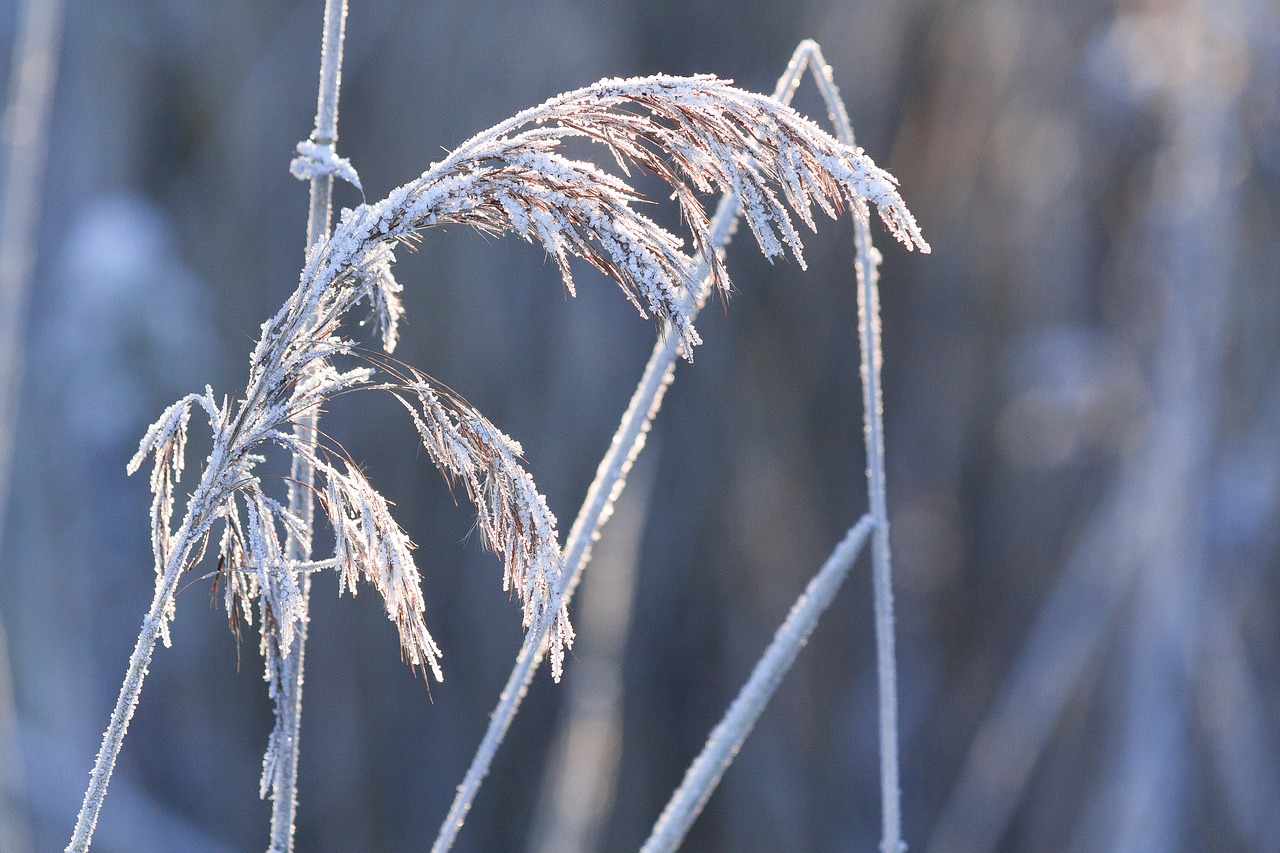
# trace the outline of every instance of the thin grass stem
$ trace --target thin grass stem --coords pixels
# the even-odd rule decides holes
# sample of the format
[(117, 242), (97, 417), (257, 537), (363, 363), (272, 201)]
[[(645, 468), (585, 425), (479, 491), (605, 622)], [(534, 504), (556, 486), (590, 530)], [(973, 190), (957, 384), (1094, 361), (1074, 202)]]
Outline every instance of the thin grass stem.
[[(548, 615), (528, 632), (493, 714), (432, 848), (433, 853), (449, 851), (459, 832), (541, 662), (552, 627), (551, 616), (569, 603), (591, 558), (590, 547), (611, 514), (614, 503), (625, 487), (627, 473), (644, 446), (646, 434), (662, 405), (664, 394), (674, 377), (674, 366), (680, 350), (679, 336), (671, 329), (658, 339), (607, 452), (599, 466), (569, 534), (565, 548), (565, 571), (546, 611)], [(726, 194), (719, 203), (711, 225), (710, 246), (717, 252), (725, 248), (737, 228), (740, 206), (738, 198)], [(789, 104), (817, 43), (807, 40), (797, 48), (776, 86), (773, 98), (784, 104)], [(686, 292), (684, 308), (691, 321), (696, 318), (712, 288), (705, 259), (701, 260), (696, 277), (703, 283), (695, 292)]]
[(642, 849), (642, 853), (664, 853), (677, 849), (793, 662), (849, 573), (867, 538), (878, 526), (872, 515), (863, 516), (847, 533), (797, 600), (722, 720), (712, 732), (702, 752), (688, 769), (682, 783), (664, 809)]
[(215, 520), (214, 482), (220, 474), (223, 462), (220, 450), (216, 449), (198, 487), (191, 497), (183, 522), (171, 541), (177, 544), (169, 553), (163, 574), (157, 583), (153, 600), (143, 621), (119, 695), (94, 764), (70, 844), (65, 849), (65, 853), (87, 853), (114, 768), (129, 724), (135, 711), (154, 648), (183, 574), (189, 568), (191, 556)]
[[(868, 224), (855, 217), (855, 267), (858, 286), (859, 330), (864, 411), (864, 432), (869, 508), (876, 525), (872, 546), (874, 607), (879, 701), (879, 744), (881, 764), (882, 826), (881, 853), (897, 853), (906, 847), (901, 837), (901, 825), (896, 672), (892, 582), (883, 434), (883, 402), (881, 388), (882, 353), (877, 270), (882, 257), (873, 245)], [(837, 137), (848, 146), (855, 146), (853, 128), (819, 44), (807, 39), (797, 48), (796, 57), (807, 62), (825, 103)]]

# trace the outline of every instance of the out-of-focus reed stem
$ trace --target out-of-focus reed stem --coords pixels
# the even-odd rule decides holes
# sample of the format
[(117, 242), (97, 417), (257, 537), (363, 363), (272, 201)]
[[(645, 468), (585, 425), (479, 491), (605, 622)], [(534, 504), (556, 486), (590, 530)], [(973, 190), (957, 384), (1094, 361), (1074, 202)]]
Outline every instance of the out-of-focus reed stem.
[[(644, 445), (645, 436), (662, 403), (664, 392), (673, 379), (679, 341), (670, 331), (657, 341), (629, 406), (592, 483), (567, 540), (564, 565), (569, 569), (547, 611), (548, 617), (528, 633), (486, 731), (433, 846), (433, 853), (450, 850), (544, 654), (551, 626), (550, 616), (572, 597), (590, 557), (590, 547), (612, 510), (612, 505), (625, 486), (625, 476)], [(858, 271), (864, 366), (864, 398), (875, 399), (874, 416), (868, 405), (867, 424), (868, 487), (877, 530), (875, 548), (877, 641), (881, 691), (882, 789), (884, 793), (885, 850), (896, 853), (900, 845), (900, 824), (897, 744), (896, 669), (894, 665), (891, 585), (889, 579), (888, 525), (884, 497), (883, 441), (879, 386), (879, 322), (876, 277), (877, 256), (865, 224), (858, 221)], [(788, 105), (806, 69), (812, 68), (842, 143), (854, 144), (849, 120), (816, 41), (806, 40), (798, 46), (775, 88), (774, 99)], [(711, 244), (717, 251), (726, 246), (736, 227), (739, 208), (738, 199), (728, 195), (721, 200), (712, 223)], [(705, 280), (698, 292), (684, 295), (694, 318), (710, 291), (710, 282)]]
[[(64, 12), (64, 0), (30, 0), (19, 7), (22, 19), (12, 58), (9, 99), (1, 126), (6, 132), (0, 142), (0, 261), (0, 541), (3, 541), (20, 383), (23, 373), (25, 337), (22, 332), (32, 281), (41, 184), (48, 144), (48, 130), (53, 101)], [(25, 776), (3, 622), (0, 618), (0, 725), (0, 849), (17, 853), (33, 849), (25, 810), (20, 804), (24, 798)]]

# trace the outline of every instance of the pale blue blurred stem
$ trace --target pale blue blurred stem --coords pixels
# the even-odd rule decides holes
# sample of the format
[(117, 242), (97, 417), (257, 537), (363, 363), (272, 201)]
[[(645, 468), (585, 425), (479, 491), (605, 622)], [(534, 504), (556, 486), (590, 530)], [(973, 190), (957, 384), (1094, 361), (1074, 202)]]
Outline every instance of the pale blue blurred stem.
[(687, 770), (683, 781), (663, 811), (642, 849), (642, 853), (666, 853), (677, 849), (745, 740), (851, 569), (869, 533), (878, 528), (872, 515), (865, 515), (852, 527), (802, 593), (722, 720), (712, 732), (702, 752)]
[(603, 848), (609, 806), (615, 799), (623, 731), (623, 660), (634, 608), (635, 582), (654, 484), (653, 456), (630, 475), (634, 483), (626, 498), (618, 501), (611, 537), (596, 559), (592, 577), (580, 599), (575, 618), (578, 633), (573, 670), (567, 674), (565, 706), (547, 765), (528, 849), (534, 853), (590, 853)]
[[(1239, 120), (1230, 81), (1197, 72), (1194, 79), (1165, 78), (1154, 92), (1168, 99), (1165, 134), (1142, 233), (1156, 234), (1157, 246), (1143, 249), (1164, 262), (1158, 280), (1169, 284), (1149, 297), (1164, 307), (1161, 332), (1153, 357), (1153, 404), (1140, 420), (1146, 431), (1101, 502), (1050, 593), (969, 748), (965, 763), (936, 825), (929, 849), (981, 852), (997, 849), (1059, 721), (1097, 657), (1103, 654), (1122, 607), (1131, 600), (1135, 619), (1125, 625), (1129, 657), (1124, 700), (1116, 700), (1117, 733), (1097, 735), (1109, 760), (1070, 839), (1062, 839), (1061, 849), (1161, 851), (1184, 846), (1183, 811), (1168, 806), (1185, 800), (1189, 784), (1187, 697), (1195, 686), (1187, 667), (1203, 640), (1195, 633), (1212, 598), (1204, 500), (1213, 455), (1224, 359), (1230, 342), (1230, 298), (1241, 195), (1220, 177), (1237, 173)], [(1200, 5), (1177, 34), (1177, 43), (1190, 59), (1186, 68), (1226, 68), (1204, 57), (1206, 47), (1238, 47), (1248, 34), (1249, 5)]]
[[(0, 126), (5, 132), (0, 189), (0, 543), (7, 511), (20, 384), (24, 366), (24, 327), (31, 290), (42, 184), (64, 16), (63, 0), (29, 0), (18, 9), (21, 21), (12, 56), (9, 99)], [(0, 618), (0, 850), (21, 853), (33, 849), (26, 803), (26, 782), (3, 622)]]

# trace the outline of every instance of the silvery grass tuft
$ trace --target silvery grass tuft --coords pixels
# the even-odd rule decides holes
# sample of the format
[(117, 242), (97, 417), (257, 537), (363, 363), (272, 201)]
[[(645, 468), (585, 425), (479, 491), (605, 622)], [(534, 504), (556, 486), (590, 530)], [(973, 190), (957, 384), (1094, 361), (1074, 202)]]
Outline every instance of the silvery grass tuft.
[[(562, 591), (562, 560), (555, 520), (520, 461), (520, 447), (458, 396), (411, 367), (358, 349), (343, 325), (358, 304), (369, 307), (387, 353), (395, 347), (401, 287), (392, 274), (395, 250), (435, 224), (458, 223), (539, 243), (556, 262), (569, 292), (574, 291), (569, 256), (582, 258), (615, 279), (639, 312), (673, 333), (687, 359), (699, 341), (686, 294), (699, 287), (705, 273), (681, 240), (635, 209), (640, 196), (625, 180), (560, 152), (565, 139), (584, 138), (603, 145), (626, 177), (636, 168), (655, 173), (670, 186), (713, 283), (725, 291), (730, 285), (698, 195), (715, 191), (735, 197), (761, 250), (772, 259), (789, 250), (803, 266), (802, 244), (792, 214), (813, 229), (812, 205), (833, 216), (847, 208), (865, 222), (872, 204), (893, 235), (910, 247), (928, 249), (892, 178), (865, 155), (774, 100), (740, 90), (715, 77), (656, 77), (602, 82), (559, 96), (479, 134), (381, 201), (345, 211), (332, 235), (309, 251), (297, 290), (262, 329), (243, 394), (235, 400), (206, 392), (185, 397), (166, 410), (144, 436), (130, 471), (152, 456), (152, 535), (157, 583), (95, 766), (69, 850), (86, 851), (157, 637), (167, 642), (179, 580), (215, 543), (226, 604), (233, 619), (249, 621), (256, 601), (268, 679), (274, 685), (303, 615), (300, 576), (333, 567), (345, 589), (366, 579), (378, 590), (398, 631), (405, 659), (441, 678), (440, 651), (426, 628), (421, 581), (410, 541), (379, 493), (335, 441), (300, 442), (292, 427), (336, 396), (362, 389), (386, 391), (405, 405), (436, 467), (476, 503), (482, 537), (504, 558), (504, 586), (520, 598), (525, 628), (549, 623), (548, 656), (556, 679), (573, 636)], [(318, 502), (334, 533), (333, 557), (318, 561), (290, 560), (282, 541), (309, 533), (295, 513), (266, 492), (258, 468), (273, 447), (305, 460), (315, 471)], [(193, 408), (205, 413), (214, 445), (175, 530), (175, 492), (183, 473), (187, 427)]]

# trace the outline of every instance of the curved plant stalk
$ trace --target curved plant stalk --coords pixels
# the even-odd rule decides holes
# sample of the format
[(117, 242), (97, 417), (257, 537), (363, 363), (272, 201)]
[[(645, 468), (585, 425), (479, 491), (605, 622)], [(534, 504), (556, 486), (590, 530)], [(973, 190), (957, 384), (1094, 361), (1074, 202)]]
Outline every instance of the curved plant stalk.
[[(372, 309), (386, 350), (394, 348), (402, 307), (391, 267), (394, 247), (434, 224), (455, 223), (538, 241), (556, 261), (571, 293), (570, 254), (586, 260), (613, 277), (640, 312), (673, 331), (687, 358), (698, 340), (685, 298), (703, 279), (697, 262), (681, 250), (683, 242), (634, 208), (641, 195), (625, 182), (557, 150), (568, 138), (586, 138), (604, 145), (623, 169), (643, 168), (669, 183), (716, 285), (729, 286), (697, 193), (717, 190), (739, 196), (748, 225), (768, 258), (789, 251), (804, 264), (791, 211), (812, 227), (812, 203), (833, 216), (847, 208), (867, 219), (871, 206), (904, 244), (928, 250), (891, 177), (859, 150), (843, 144), (785, 106), (710, 77), (659, 77), (605, 80), (547, 101), (473, 137), (437, 164), (381, 201), (344, 211), (334, 234), (310, 251), (298, 287), (280, 311), (263, 325), (242, 399), (219, 404), (211, 389), (179, 400), (149, 429), (129, 467), (132, 472), (154, 455), (152, 525), (157, 584), (68, 849), (86, 850), (157, 638), (167, 640), (179, 577), (202, 557), (219, 521), (219, 565), (226, 577), (225, 600), (234, 625), (249, 617), (256, 597), (268, 679), (281, 684), (279, 668), (305, 618), (296, 562), (280, 544), (303, 521), (265, 493), (256, 470), (269, 444), (303, 458), (316, 472), (321, 503), (332, 528), (340, 591), (365, 578), (377, 588), (400, 635), (404, 659), (441, 677), (440, 652), (426, 628), (420, 578), (408, 537), (391, 516), (390, 507), (342, 450), (298, 441), (292, 430), (307, 411), (361, 386), (388, 390), (409, 410), (429, 455), (451, 483), (461, 482), (479, 510), (478, 531), (504, 559), (504, 587), (520, 599), (525, 629), (547, 637), (553, 675), (558, 677), (573, 634), (562, 598), (565, 587), (555, 519), (520, 462), (520, 447), (449, 390), (388, 359), (365, 357), (374, 366), (338, 370), (333, 361), (354, 354), (354, 344), (339, 334), (344, 318), (362, 300)], [(191, 407), (204, 409), (213, 433), (213, 449), (176, 533), (171, 530), (174, 490), (181, 476)], [(321, 168), (355, 178), (349, 164), (317, 146), (301, 147), (295, 174)]]
[[(879, 385), (882, 362), (878, 292), (879, 252), (873, 247), (867, 222), (857, 220), (855, 234), (865, 441), (870, 512), (852, 529), (795, 606), (769, 649), (689, 770), (683, 782), (663, 812), (643, 850), (649, 853), (677, 848), (746, 738), (748, 733), (855, 559), (867, 532), (871, 530), (878, 674), (882, 817), (881, 851), (902, 851), (898, 745), (897, 724), (896, 659), (894, 648), (892, 587), (885, 488), (882, 399)], [(798, 47), (793, 61), (808, 63), (842, 142), (853, 145), (852, 126), (818, 44), (808, 39)], [(825, 601), (817, 608), (809, 606), (816, 585), (824, 590)], [(856, 540), (852, 553), (844, 550)]]
[(722, 720), (712, 732), (702, 752), (688, 769), (682, 783), (664, 809), (642, 849), (642, 853), (664, 853), (677, 849), (762, 712), (850, 571), (866, 539), (878, 526), (873, 515), (863, 516), (846, 534), (797, 600)]
[[(627, 409), (590, 486), (565, 544), (565, 564), (569, 570), (556, 600), (566, 607), (591, 556), (590, 547), (612, 512), (612, 505), (625, 486), (627, 473), (644, 446), (646, 433), (661, 407), (665, 392), (672, 379), (681, 340), (670, 330), (657, 341)], [(528, 689), (546, 651), (551, 628), (547, 623), (528, 633), (482, 739), (434, 843), (432, 853), (442, 853), (452, 846)], [(776, 86), (772, 100), (788, 106), (805, 71), (811, 68), (843, 143), (852, 148), (852, 133), (847, 115), (816, 41), (804, 40), (797, 47)], [(714, 276), (708, 277), (706, 257), (718, 258), (736, 229), (741, 206), (738, 196), (730, 191), (721, 199), (710, 228), (710, 237), (699, 256), (698, 287), (687, 292), (682, 308), (691, 319), (697, 316), (714, 285)], [(859, 230), (859, 257), (873, 257), (864, 217), (855, 217)], [(896, 734), (892, 739), (893, 799), (896, 815), (897, 789)], [(914, 245), (926, 253), (930, 249), (918, 237)], [(896, 732), (896, 696), (890, 717)], [(864, 263), (873, 277), (875, 265)], [(878, 350), (878, 318), (875, 350)], [(874, 277), (869, 286), (874, 291)]]
[[(309, 623), (310, 573), (304, 573), (299, 580), (301, 616), (293, 647), (280, 664), (280, 683), (270, 682), (275, 704), (276, 723), (266, 755), (276, 757), (273, 763), (264, 762), (260, 794), (271, 788), (272, 810), (269, 853), (292, 853), (297, 811), (297, 784), (306, 645)], [(338, 105), (348, 0), (326, 0), (317, 111), (309, 145), (319, 147), (331, 159), (336, 156)], [(288, 496), (289, 513), (301, 522), (297, 530), (288, 530), (287, 549), (288, 560), (310, 561), (314, 530), (314, 471), (305, 454), (295, 454), (292, 460)], [(308, 251), (317, 246), (330, 232), (334, 171), (313, 168), (309, 176), (310, 194), (306, 242)], [(312, 408), (303, 413), (294, 430), (294, 439), (314, 452), (318, 432), (319, 408)]]

